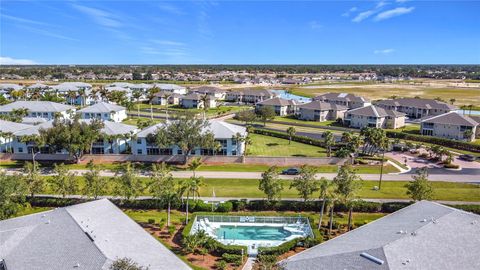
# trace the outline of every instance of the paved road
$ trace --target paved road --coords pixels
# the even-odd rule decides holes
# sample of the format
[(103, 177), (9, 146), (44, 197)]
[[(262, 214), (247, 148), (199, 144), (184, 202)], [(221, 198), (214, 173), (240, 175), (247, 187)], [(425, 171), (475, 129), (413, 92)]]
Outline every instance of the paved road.
[[(454, 182), (480, 183), (480, 170), (476, 169), (465, 169), (460, 172), (456, 171), (449, 171), (442, 169), (434, 169), (429, 170), (429, 181)], [(218, 171), (198, 171), (195, 175), (207, 178), (217, 179), (221, 178), (244, 179), (261, 179), (262, 172), (240, 172)], [(415, 170), (410, 172), (401, 174), (386, 174), (382, 177), (384, 181), (410, 181)], [(172, 173), (175, 178), (188, 178), (194, 174), (190, 171), (174, 171)], [(364, 180), (379, 180), (379, 174), (360, 174), (360, 177)], [(338, 174), (334, 173), (317, 173), (318, 178), (324, 177), (328, 179), (332, 179)], [(101, 176), (115, 176), (115, 173), (111, 171), (101, 171)], [(21, 169), (7, 169), (7, 174), (11, 174), (22, 171)], [(87, 170), (70, 170), (78, 175), (84, 174)], [(285, 175), (280, 175), (281, 179), (292, 179), (296, 176)], [(148, 173), (141, 173), (140, 177), (148, 177)], [(50, 175), (50, 172), (44, 171), (43, 175)]]

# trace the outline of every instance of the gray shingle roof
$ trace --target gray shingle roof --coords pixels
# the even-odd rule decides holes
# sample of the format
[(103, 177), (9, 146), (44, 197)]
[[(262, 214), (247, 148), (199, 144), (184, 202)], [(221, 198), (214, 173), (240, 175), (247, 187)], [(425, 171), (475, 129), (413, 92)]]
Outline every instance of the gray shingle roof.
[(350, 101), (365, 102), (369, 102), (369, 100), (363, 97), (359, 96), (349, 93), (327, 93), (314, 97), (314, 100), (333, 100)]
[(405, 114), (394, 110), (390, 110), (384, 109), (380, 107), (372, 105), (369, 105), (369, 106), (353, 109), (347, 112), (356, 115), (368, 116), (377, 117), (388, 117), (386, 116), (394, 117), (398, 117), (405, 116)]
[(230, 93), (239, 95), (245, 95), (262, 96), (276, 96), (276, 95), (273, 91), (264, 89), (250, 89), (249, 88), (245, 89), (232, 91)]
[(222, 89), (221, 89), (217, 87), (209, 86), (203, 86), (199, 87), (192, 90), (198, 93), (207, 94), (205, 93), (211, 94), (220, 93), (224, 93), (227, 91)]
[(259, 102), (256, 104), (275, 106), (291, 106), (296, 105), (296, 102), (293, 100), (289, 100), (278, 97), (273, 98), (269, 99)]
[(127, 109), (125, 107), (110, 103), (102, 102), (100, 102), (93, 105), (84, 108), (78, 111), (78, 112), (83, 113), (109, 113), (113, 111), (116, 112), (121, 111)]
[(479, 123), (473, 119), (468, 116), (454, 112), (450, 112), (443, 114), (426, 118), (426, 119), (422, 120), (422, 122), (431, 123), (446, 124), (455, 125), (470, 126), (474, 127), (479, 125)]
[[(286, 270), (335, 269), (433, 269), (439, 270), (456, 269), (480, 269), (480, 216), (428, 201), (421, 201), (354, 230), (286, 259), (282, 262)], [(364, 252), (385, 262), (382, 264), (378, 264), (359, 255)]]
[(75, 107), (68, 105), (47, 101), (15, 101), (15, 102), (0, 106), (0, 112), (10, 112), (14, 109), (18, 109), (25, 108), (33, 112), (63, 112), (69, 110), (74, 110)]
[(23, 86), (16, 84), (7, 83), (4, 83), (0, 84), (0, 90), (18, 90), (23, 89)]
[(375, 104), (393, 106), (414, 107), (424, 109), (431, 109), (452, 110), (456, 110), (458, 107), (443, 102), (431, 99), (411, 98), (401, 98), (399, 99), (392, 99), (382, 100), (375, 102)]
[(128, 257), (143, 266), (147, 266), (153, 270), (191, 269), (157, 240), (150, 235), (108, 200), (104, 199), (12, 219), (0, 221), (0, 257), (4, 259), (9, 270), (41, 270), (45, 269), (54, 270), (74, 269), (97, 270), (108, 269), (112, 261), (118, 258)]
[(345, 106), (335, 104), (326, 102), (324, 102), (317, 100), (312, 101), (312, 102), (304, 104), (298, 106), (298, 108), (303, 109), (314, 110), (318, 110), (322, 111), (327, 110), (333, 110), (338, 111), (347, 110), (349, 109)]
[(33, 84), (27, 87), (27, 89), (47, 89), (51, 87), (49, 86), (44, 84), (38, 83), (34, 83), (36, 84)]
[[(197, 93), (191, 93), (182, 97), (183, 100), (201, 100), (201, 99), (204, 95)], [(207, 98), (210, 99), (210, 97)]]
[(185, 88), (185, 87), (173, 84), (161, 84), (157, 83), (153, 86), (156, 87), (162, 90), (171, 90), (169, 91), (177, 90), (181, 90)]
[(65, 82), (54, 86), (52, 86), (52, 89), (60, 91), (75, 91), (79, 89), (80, 88), (91, 88), (92, 86), (91, 84), (80, 82)]

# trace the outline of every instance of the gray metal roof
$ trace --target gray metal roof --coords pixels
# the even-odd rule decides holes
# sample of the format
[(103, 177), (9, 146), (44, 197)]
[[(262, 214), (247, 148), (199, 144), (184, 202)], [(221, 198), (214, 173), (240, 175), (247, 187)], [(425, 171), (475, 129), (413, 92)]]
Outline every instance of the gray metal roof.
[(52, 86), (52, 89), (60, 91), (75, 91), (79, 89), (80, 88), (91, 88), (92, 86), (91, 84), (80, 82), (65, 82), (54, 86)]
[(7, 121), (0, 119), (0, 132), (10, 133), (19, 132), (17, 131), (28, 129), (32, 127), (31, 125), (20, 123), (13, 122)]
[(84, 108), (78, 111), (78, 112), (83, 113), (109, 113), (113, 111), (116, 112), (121, 111), (127, 109), (125, 107), (110, 103), (102, 102), (100, 102), (93, 105)]
[(23, 89), (23, 86), (16, 84), (7, 83), (4, 83), (0, 84), (0, 90), (18, 90)]
[(220, 88), (211, 86), (201, 86), (192, 90), (198, 93), (207, 94), (224, 93), (227, 91)]
[(479, 123), (473, 119), (468, 116), (454, 112), (450, 112), (443, 114), (426, 118), (421, 122), (432, 123), (444, 124), (455, 125), (470, 126), (474, 127), (479, 125)]
[(40, 83), (37, 83), (33, 84), (27, 87), (27, 89), (46, 89), (50, 88), (50, 86)]
[[(217, 120), (209, 121), (209, 126), (206, 130), (211, 131), (216, 139), (227, 139), (231, 138), (238, 133), (242, 134), (244, 136), (247, 132), (245, 127), (240, 126)], [(158, 124), (148, 127), (138, 133), (137, 136), (139, 138), (146, 138), (150, 134), (155, 133), (158, 128), (166, 123), (158, 123)]]
[(36, 214), (0, 221), (0, 258), (4, 259), (9, 270), (54, 270), (77, 269), (94, 270), (92, 269), (106, 270), (115, 259), (129, 257), (140, 265), (148, 267), (153, 270), (191, 269), (157, 240), (150, 235), (108, 200), (104, 199)]
[[(127, 125), (127, 124), (110, 121), (103, 121), (104, 127), (99, 131), (103, 134), (110, 135), (122, 135), (126, 134), (135, 133), (138, 131), (138, 127), (131, 125)], [(89, 123), (93, 120), (89, 119), (82, 119), (79, 121), (87, 122), (85, 123)]]
[[(427, 201), (421, 201), (319, 245), (291, 257), (281, 262), (286, 270), (335, 269), (432, 269), (438, 270), (457, 269), (469, 270), (480, 269), (480, 216), (475, 214)], [(366, 253), (384, 262), (383, 264), (378, 264), (360, 255)]]
[(380, 105), (395, 106), (412, 107), (424, 109), (433, 109), (452, 110), (456, 110), (458, 107), (443, 102), (431, 99), (413, 98), (402, 98), (398, 99), (393, 99), (381, 100), (374, 103)]
[(327, 110), (333, 110), (338, 111), (347, 110), (349, 109), (345, 106), (340, 105), (326, 102), (321, 101), (317, 100), (312, 101), (312, 102), (304, 104), (298, 106), (298, 108), (312, 110), (318, 110), (322, 111)]
[(353, 115), (358, 115), (376, 117), (388, 117), (386, 116), (394, 117), (398, 117), (405, 116), (405, 114), (394, 110), (390, 110), (382, 108), (377, 106), (372, 105), (368, 105), (370, 106), (362, 107), (350, 110), (347, 112)]
[(68, 105), (47, 101), (15, 101), (15, 102), (0, 106), (0, 112), (10, 112), (14, 109), (18, 109), (25, 108), (33, 112), (63, 112), (69, 110), (74, 110), (75, 107)]
[(165, 84), (155, 83), (154, 86), (162, 90), (171, 90), (169, 91), (176, 90), (181, 90), (185, 89), (185, 87), (173, 84)]

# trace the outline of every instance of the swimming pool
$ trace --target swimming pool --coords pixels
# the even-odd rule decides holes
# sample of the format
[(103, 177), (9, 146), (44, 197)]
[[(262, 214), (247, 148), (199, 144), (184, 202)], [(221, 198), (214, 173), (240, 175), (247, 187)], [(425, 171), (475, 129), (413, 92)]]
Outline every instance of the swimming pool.
[(199, 215), (195, 217), (190, 234), (194, 234), (200, 231), (203, 231), (216, 240), (226, 245), (242, 245), (247, 246), (248, 254), (256, 254), (259, 247), (271, 247), (280, 245), (285, 242), (292, 240), (296, 238), (313, 237), (313, 233), (307, 217), (283, 217), (273, 216), (269, 217), (263, 216), (219, 216), (215, 215), (209, 216), (203, 215)]
[(290, 93), (285, 90), (271, 90), (275, 93), (281, 98), (289, 100), (293, 100), (297, 101), (301, 103), (307, 103), (312, 101), (312, 99), (307, 97), (297, 95), (293, 94)]

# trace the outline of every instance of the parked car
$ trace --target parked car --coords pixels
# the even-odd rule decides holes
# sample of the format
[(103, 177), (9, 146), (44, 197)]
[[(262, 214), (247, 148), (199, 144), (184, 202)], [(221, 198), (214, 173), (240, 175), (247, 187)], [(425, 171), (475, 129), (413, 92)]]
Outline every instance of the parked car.
[(468, 154), (462, 154), (464, 155), (460, 155), (459, 158), (459, 159), (467, 161), (471, 161), (472, 162), (476, 160), (476, 157), (472, 155)]
[(298, 175), (300, 173), (300, 169), (296, 168), (289, 168), (284, 170), (283, 169), (282, 174), (287, 175)]

